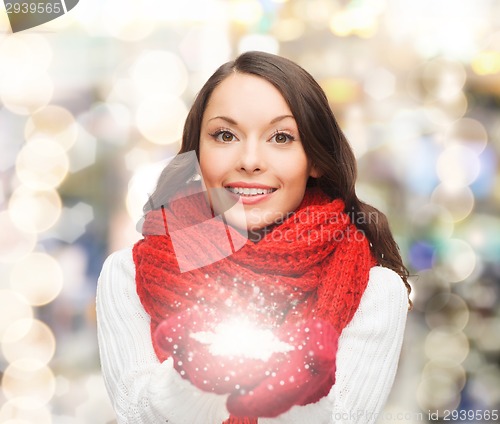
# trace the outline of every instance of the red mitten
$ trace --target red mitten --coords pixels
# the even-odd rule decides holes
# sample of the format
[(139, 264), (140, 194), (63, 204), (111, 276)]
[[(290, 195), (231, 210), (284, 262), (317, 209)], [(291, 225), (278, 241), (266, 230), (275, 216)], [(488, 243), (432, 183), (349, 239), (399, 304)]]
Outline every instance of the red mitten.
[(210, 346), (193, 337), (194, 333), (214, 331), (218, 323), (212, 316), (197, 310), (189, 310), (180, 314), (172, 316), (157, 327), (155, 334), (157, 346), (167, 356), (172, 356), (174, 360), (174, 366), (183, 378), (187, 379), (198, 388), (220, 394), (227, 393), (254, 386), (269, 374), (269, 363), (261, 360), (242, 357), (220, 356), (210, 353)]
[(268, 376), (250, 391), (235, 390), (228, 398), (227, 405), (229, 412), (234, 416), (276, 417), (296, 405), (303, 405), (316, 402), (328, 393), (335, 381), (335, 367), (338, 337), (338, 333), (329, 322), (310, 319), (301, 325), (284, 328), (280, 331), (280, 339), (294, 346), (294, 350), (285, 354), (276, 354), (273, 360), (278, 366), (277, 371)]

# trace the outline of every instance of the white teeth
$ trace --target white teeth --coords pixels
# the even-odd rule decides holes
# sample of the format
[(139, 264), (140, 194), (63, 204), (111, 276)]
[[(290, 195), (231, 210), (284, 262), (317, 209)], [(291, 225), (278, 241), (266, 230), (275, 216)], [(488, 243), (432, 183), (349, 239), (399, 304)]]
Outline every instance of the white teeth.
[(250, 188), (230, 187), (227, 187), (228, 190), (234, 193), (239, 195), (252, 196), (257, 195), (268, 194), (273, 193), (274, 189)]

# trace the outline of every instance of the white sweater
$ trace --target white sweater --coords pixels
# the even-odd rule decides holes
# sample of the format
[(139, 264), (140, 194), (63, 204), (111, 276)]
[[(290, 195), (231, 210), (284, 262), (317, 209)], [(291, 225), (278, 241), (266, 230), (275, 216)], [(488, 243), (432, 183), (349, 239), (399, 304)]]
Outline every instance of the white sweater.
[[(160, 363), (153, 350), (150, 333), (150, 317), (145, 311), (136, 292), (135, 269), (130, 248), (113, 253), (105, 262), (99, 280), (97, 292), (97, 313), (98, 335), (101, 363), (105, 383), (117, 416), (118, 424), (151, 424), (158, 423), (181, 424), (220, 424), (230, 416), (225, 405), (227, 396), (202, 391), (180, 376), (173, 367), (172, 358)], [(393, 383), (402, 344), (408, 304), (406, 288), (398, 275), (390, 269), (375, 266), (370, 272), (369, 281), (358, 308), (352, 320), (341, 333), (337, 355), (336, 381), (328, 395), (316, 403), (303, 406), (295, 406), (277, 418), (259, 418), (259, 424), (348, 424), (373, 423), (383, 407)]]

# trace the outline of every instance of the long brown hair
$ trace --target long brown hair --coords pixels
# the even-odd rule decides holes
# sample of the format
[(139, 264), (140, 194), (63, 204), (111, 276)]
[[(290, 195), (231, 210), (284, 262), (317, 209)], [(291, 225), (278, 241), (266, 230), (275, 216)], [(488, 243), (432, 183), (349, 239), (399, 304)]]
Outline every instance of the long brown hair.
[[(341, 198), (345, 204), (345, 212), (349, 214), (352, 221), (366, 236), (370, 242), (372, 253), (379, 264), (395, 271), (402, 279), (410, 294), (411, 288), (407, 280), (409, 273), (402, 261), (399, 250), (390, 230), (386, 217), (382, 212), (358, 199), (355, 190), (357, 171), (355, 156), (332, 111), (325, 93), (313, 77), (301, 67), (289, 59), (263, 52), (245, 52), (235, 59), (220, 66), (200, 90), (187, 117), (183, 132), (182, 145), (179, 153), (195, 151), (199, 159), (199, 149), (201, 125), (204, 112), (213, 90), (227, 77), (235, 72), (255, 75), (268, 81), (278, 89), (287, 103), (296, 121), (305, 152), (319, 172), (320, 177), (309, 180), (308, 185), (315, 184), (333, 198)], [(167, 166), (160, 177), (157, 188), (145, 206), (145, 210), (151, 209), (151, 205), (162, 205), (165, 192), (169, 192), (172, 186), (178, 187), (187, 181), (195, 172), (194, 168), (186, 167), (181, 161), (174, 166)]]

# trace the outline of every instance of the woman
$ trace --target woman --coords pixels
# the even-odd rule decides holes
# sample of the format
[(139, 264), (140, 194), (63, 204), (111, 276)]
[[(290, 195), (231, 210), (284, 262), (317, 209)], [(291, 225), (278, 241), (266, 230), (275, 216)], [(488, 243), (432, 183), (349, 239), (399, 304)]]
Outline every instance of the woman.
[[(181, 153), (162, 173), (156, 189), (145, 207), (144, 238), (131, 249), (112, 254), (105, 262), (97, 290), (98, 333), (103, 374), (119, 423), (260, 423), (374, 423), (390, 391), (398, 363), (408, 306), (407, 272), (383, 214), (360, 201), (355, 194), (356, 162), (351, 149), (333, 115), (323, 90), (305, 70), (287, 59), (261, 52), (248, 52), (221, 66), (206, 83), (195, 100), (185, 123)], [(235, 318), (238, 326), (221, 338)], [(196, 152), (195, 161), (190, 160), (188, 152)]]

